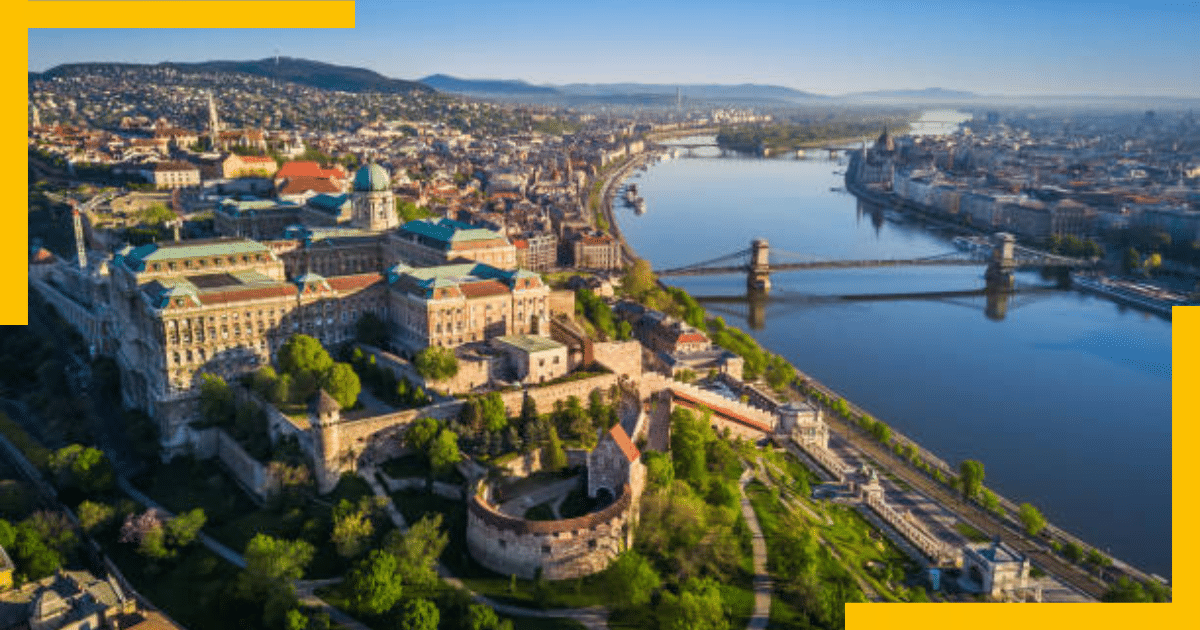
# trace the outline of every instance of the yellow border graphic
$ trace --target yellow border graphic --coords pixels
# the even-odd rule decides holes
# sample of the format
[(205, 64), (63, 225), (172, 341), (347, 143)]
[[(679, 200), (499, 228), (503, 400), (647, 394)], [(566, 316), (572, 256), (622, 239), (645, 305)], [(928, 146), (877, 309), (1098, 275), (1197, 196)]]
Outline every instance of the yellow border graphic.
[[(0, 229), (0, 263), (5, 271), (0, 276), (0, 324), (25, 324), (26, 316), (28, 247), (27, 242), (27, 114), (28, 28), (228, 28), (237, 26), (283, 28), (354, 28), (354, 2), (343, 0), (321, 0), (37, 1), (28, 0), (6, 6), (25, 19), (11, 19), (4, 29), (9, 55), (3, 82), (10, 87), (2, 104), (5, 171), (20, 190), (13, 206), (5, 210), (4, 229)], [(1186, 421), (1173, 424), (1173, 604), (851, 604), (846, 608), (847, 629), (864, 630), (876, 628), (926, 630), (934, 627), (1011, 628), (1076, 628), (1126, 630), (1133, 628), (1170, 628), (1191, 626), (1200, 616), (1194, 590), (1197, 554), (1197, 541), (1187, 534), (1199, 510), (1179, 489), (1200, 489), (1198, 470), (1180, 465), (1184, 460), (1183, 449), (1197, 448), (1199, 430), (1190, 420), (1200, 419), (1200, 372), (1195, 351), (1200, 348), (1200, 307), (1175, 307), (1173, 325), (1173, 418)], [(1139, 430), (1139, 418), (1127, 418), (1129, 432)], [(1124, 518), (1138, 519), (1137, 513)]]

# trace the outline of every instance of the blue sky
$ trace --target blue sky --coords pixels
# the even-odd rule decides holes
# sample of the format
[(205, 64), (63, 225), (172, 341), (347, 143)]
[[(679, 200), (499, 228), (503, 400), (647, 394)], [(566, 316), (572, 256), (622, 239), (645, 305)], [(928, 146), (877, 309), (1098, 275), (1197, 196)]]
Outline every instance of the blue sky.
[(263, 58), (274, 54), (368, 67), (391, 77), (413, 79), (439, 72), (469, 78), (515, 78), (537, 83), (604, 82), (771, 83), (825, 94), (935, 86), (991, 94), (1131, 94), (1200, 97), (1200, 2), (1085, 2), (1020, 0), (796, 1), (601, 1), (357, 0), (356, 29), (100, 30), (29, 30), (29, 69), (38, 70), (73, 61), (121, 61), (144, 62)]

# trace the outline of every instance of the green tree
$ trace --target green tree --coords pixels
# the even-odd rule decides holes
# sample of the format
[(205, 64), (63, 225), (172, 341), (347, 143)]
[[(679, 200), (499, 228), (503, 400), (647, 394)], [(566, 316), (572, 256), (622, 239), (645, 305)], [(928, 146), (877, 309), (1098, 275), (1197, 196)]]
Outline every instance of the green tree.
[(347, 589), (351, 595), (351, 604), (357, 611), (372, 615), (378, 615), (386, 612), (392, 608), (400, 598), (402, 591), (402, 581), (398, 571), (397, 560), (392, 554), (379, 550), (374, 550), (353, 569), (347, 577)]
[(349, 409), (356, 404), (361, 388), (360, 379), (348, 363), (334, 363), (323, 375), (321, 379), (321, 385), (338, 403), (342, 408)]
[(674, 480), (674, 466), (667, 454), (656, 451), (648, 451), (642, 454), (642, 460), (646, 467), (645, 478), (649, 489), (670, 487)]
[(177, 548), (185, 547), (195, 541), (207, 521), (203, 508), (196, 508), (190, 511), (179, 514), (167, 521), (164, 525), (166, 540), (172, 547)]
[(458, 447), (458, 437), (453, 431), (443, 428), (429, 447), (427, 452), (430, 465), (435, 475), (443, 475), (449, 472), (455, 464), (463, 459)]
[(621, 554), (608, 570), (609, 592), (614, 594), (618, 605), (625, 606), (633, 606), (647, 604), (650, 600), (652, 594), (661, 587), (661, 580), (647, 559), (633, 550), (627, 550)]
[(503, 431), (507, 426), (508, 422), (503, 399), (498, 392), (491, 392), (480, 400), (483, 428), (493, 433)]
[(664, 594), (657, 613), (660, 628), (664, 630), (727, 630), (729, 626), (719, 588), (715, 582), (709, 579), (702, 580), (693, 578), (686, 583), (678, 596), (670, 593)]
[(272, 402), (280, 402), (273, 399), (275, 393), (276, 383), (279, 377), (275, 370), (271, 366), (267, 365), (260, 368), (253, 373), (252, 380), (252, 388), (258, 395)]
[(302, 577), (306, 566), (310, 563), (315, 553), (315, 548), (305, 541), (280, 539), (259, 533), (248, 542), (244, 554), (247, 566), (238, 577), (237, 591), (245, 599), (263, 601), (274, 591), (281, 590), (289, 594), (293, 593), (293, 583)]
[(1142, 584), (1125, 576), (1121, 576), (1102, 596), (1100, 601), (1107, 602), (1146, 603), (1152, 601), (1144, 589)]
[(1063, 547), (1063, 555), (1070, 561), (1074, 563), (1078, 563), (1083, 559), (1084, 555), (1083, 549), (1079, 545), (1074, 542), (1068, 542)]
[(415, 598), (407, 602), (399, 623), (400, 630), (437, 630), (440, 619), (440, 614), (438, 608), (432, 601), (422, 598)]
[(519, 419), (522, 430), (531, 423), (536, 421), (539, 416), (536, 402), (531, 395), (526, 394), (523, 399)]
[(656, 279), (649, 261), (639, 258), (627, 269), (621, 283), (623, 292), (635, 298), (643, 296), (656, 287)]
[(156, 203), (148, 206), (137, 213), (137, 217), (140, 224), (158, 227), (175, 220), (179, 219), (179, 215), (174, 212), (161, 203)]
[(564, 448), (561, 440), (555, 427), (551, 427), (549, 433), (549, 438), (544, 450), (542, 462), (545, 469), (551, 471), (557, 471), (566, 468), (567, 460)]
[(426, 453), (441, 429), (441, 425), (436, 419), (429, 417), (423, 417), (414, 421), (409, 427), (405, 435), (405, 442), (407, 446), (422, 453)]
[(362, 553), (374, 532), (374, 526), (367, 510), (361, 506), (356, 506), (344, 498), (333, 511), (333, 525), (330, 539), (334, 544), (338, 554), (344, 558), (354, 558)]
[(227, 423), (232, 416), (234, 411), (233, 394), (226, 382), (221, 377), (206, 373), (201, 375), (201, 381), (199, 403), (201, 417), (207, 422), (220, 425)]
[(1122, 265), (1125, 273), (1133, 273), (1140, 270), (1142, 266), (1142, 258), (1140, 253), (1136, 248), (1130, 247), (1126, 252), (1122, 262)]
[(994, 513), (1000, 513), (1001, 511), (1000, 502), (998, 496), (988, 488), (985, 487), (980, 489), (980, 504), (987, 510)]
[(322, 375), (333, 366), (333, 359), (316, 338), (301, 334), (294, 334), (283, 344), (278, 353), (278, 360), (281, 371), (296, 376), (303, 371), (315, 375)]
[(418, 373), (425, 379), (437, 381), (454, 377), (458, 372), (458, 361), (452, 349), (436, 346), (429, 346), (417, 353), (414, 359), (414, 365)]
[(49, 459), (49, 466), (56, 476), (60, 486), (78, 488), (87, 495), (108, 492), (113, 488), (115, 481), (115, 473), (106, 455), (101, 450), (76, 444), (72, 444), (62, 448), (52, 454)]
[(964, 500), (969, 500), (976, 496), (981, 490), (984, 478), (984, 465), (980, 462), (976, 460), (965, 460), (960, 463), (959, 473), (962, 484), (962, 492)]
[(397, 571), (404, 583), (416, 588), (427, 588), (438, 583), (436, 564), (438, 559), (448, 544), (448, 536), (442, 529), (442, 515), (438, 513), (425, 515), (404, 533), (397, 530), (389, 532), (382, 547), (397, 559)]
[[(80, 524), (84, 531), (90, 534), (103, 527), (111, 521), (115, 515), (115, 511), (113, 507), (103, 503), (97, 503), (85, 500), (78, 507), (78, 516)], [(3, 546), (2, 540), (0, 546)]]
[(1018, 518), (1022, 524), (1026, 532), (1032, 535), (1036, 535), (1043, 530), (1047, 523), (1045, 518), (1036, 507), (1029, 503), (1024, 503), (1020, 505), (1018, 512)]

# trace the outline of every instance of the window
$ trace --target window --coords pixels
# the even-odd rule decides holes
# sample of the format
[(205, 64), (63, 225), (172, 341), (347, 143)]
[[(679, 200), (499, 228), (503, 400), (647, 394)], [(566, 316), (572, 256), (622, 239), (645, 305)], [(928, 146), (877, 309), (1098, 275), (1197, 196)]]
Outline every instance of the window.
[(542, 548), (542, 553), (548, 556), (551, 552), (551, 546), (549, 545), (543, 545)]
[(595, 550), (597, 547), (597, 540), (593, 539), (588, 541), (588, 549), (591, 550)]

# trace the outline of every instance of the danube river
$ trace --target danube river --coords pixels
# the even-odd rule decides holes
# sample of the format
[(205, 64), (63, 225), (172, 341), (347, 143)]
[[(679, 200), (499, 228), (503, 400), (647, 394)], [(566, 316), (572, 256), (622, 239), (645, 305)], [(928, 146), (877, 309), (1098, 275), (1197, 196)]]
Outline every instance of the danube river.
[[(844, 301), (825, 296), (882, 293), (948, 291), (981, 288), (983, 268), (931, 268), (773, 273), (771, 298), (758, 309), (736, 299), (706, 300), (709, 312), (751, 332), (761, 344), (955, 465), (965, 458), (984, 462), (987, 485), (1016, 502), (1032, 502), (1056, 524), (1146, 571), (1171, 576), (1171, 322), (1074, 291), (1047, 289), (1017, 293), (1007, 304), (988, 304), (985, 297)], [(824, 259), (913, 258), (953, 251), (952, 238), (898, 212), (866, 209), (842, 189), (844, 164), (821, 153), (806, 159), (723, 155), (714, 146), (659, 163), (632, 177), (649, 210), (641, 217), (622, 207), (615, 210), (622, 232), (636, 252), (661, 269), (702, 261), (747, 248), (753, 237), (768, 237), (771, 249)], [(745, 276), (668, 277), (698, 297), (743, 295)], [(1052, 285), (1035, 274), (1021, 273), (1018, 286), (1041, 287)]]

